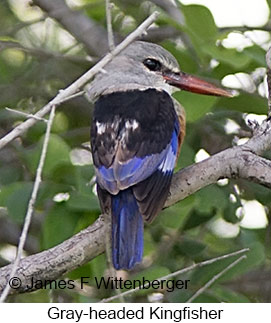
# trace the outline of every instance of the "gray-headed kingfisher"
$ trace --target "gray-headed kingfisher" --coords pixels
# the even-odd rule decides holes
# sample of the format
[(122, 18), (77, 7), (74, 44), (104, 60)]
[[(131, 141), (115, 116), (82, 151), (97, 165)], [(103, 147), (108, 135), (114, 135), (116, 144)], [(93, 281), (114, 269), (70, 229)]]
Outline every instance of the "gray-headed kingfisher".
[(97, 190), (102, 212), (111, 216), (112, 220), (112, 259), (115, 269), (131, 269), (141, 261), (143, 253), (143, 229), (144, 221), (151, 222), (162, 208), (168, 195), (173, 172), (185, 133), (185, 116), (184, 111), (178, 102), (170, 96), (176, 88), (201, 94), (220, 96), (230, 96), (229, 92), (181, 71), (175, 58), (166, 50), (156, 44), (137, 41), (130, 45), (111, 61), (87, 88), (87, 96), (95, 101), (91, 130), (91, 146), (97, 181)]

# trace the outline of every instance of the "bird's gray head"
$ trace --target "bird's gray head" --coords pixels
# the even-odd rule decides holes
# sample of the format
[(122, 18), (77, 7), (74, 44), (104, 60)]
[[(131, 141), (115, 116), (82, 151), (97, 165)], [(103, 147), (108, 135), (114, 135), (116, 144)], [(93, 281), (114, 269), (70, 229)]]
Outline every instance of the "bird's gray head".
[(166, 50), (160, 46), (155, 44), (141, 41), (136, 41), (131, 44), (117, 56), (108, 64), (106, 65), (105, 69), (96, 76), (93, 82), (86, 87), (88, 98), (94, 98), (94, 99), (102, 94), (118, 91), (123, 91), (131, 89), (135, 89), (158, 88), (166, 90), (170, 93), (170, 87), (162, 76), (162, 73), (167, 70), (178, 73), (179, 71), (179, 66), (175, 58)]
[(179, 65), (177, 61), (173, 55), (162, 47), (156, 44), (140, 41), (136, 41), (128, 46), (123, 52), (123, 55), (127, 56), (134, 64), (142, 65), (140, 66), (144, 69), (146, 73), (152, 72), (156, 72), (161, 73), (166, 70), (178, 73), (179, 71)]
[(136, 90), (144, 90), (148, 88), (155, 88), (160, 90), (164, 90), (171, 93), (174, 87), (198, 93), (205, 94), (229, 96), (229, 93), (197, 78), (191, 76), (180, 71), (178, 63), (172, 54), (160, 46), (156, 44), (140, 41), (136, 41), (131, 44), (110, 62), (106, 66), (104, 70), (97, 74), (93, 82), (86, 86), (86, 92), (87, 98), (91, 101), (95, 101), (95, 99), (101, 95), (119, 91)]

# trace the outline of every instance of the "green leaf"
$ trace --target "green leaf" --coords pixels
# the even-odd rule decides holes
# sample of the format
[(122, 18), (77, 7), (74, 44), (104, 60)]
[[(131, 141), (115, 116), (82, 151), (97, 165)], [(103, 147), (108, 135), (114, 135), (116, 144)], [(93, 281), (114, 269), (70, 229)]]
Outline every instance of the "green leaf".
[(67, 116), (62, 112), (57, 112), (55, 116), (52, 128), (52, 132), (57, 133), (62, 133), (68, 130), (69, 122)]
[(29, 201), (33, 187), (33, 183), (21, 183), (17, 186), (19, 187), (13, 191), (8, 197), (6, 203), (7, 209), (8, 207), (8, 214), (12, 217), (13, 217), (16, 222), (22, 223), (25, 217)]
[(7, 185), (10, 183), (15, 182), (19, 180), (21, 176), (22, 169), (20, 166), (12, 165), (2, 165), (4, 166), (0, 167), (0, 184), (3, 185)]
[(97, 197), (93, 195), (92, 191), (91, 194), (87, 194), (75, 191), (75, 192), (70, 193), (70, 198), (67, 202), (67, 207), (72, 210), (81, 211), (95, 211), (99, 210), (99, 205)]
[(196, 41), (199, 43), (210, 42), (208, 41), (213, 40), (217, 37), (218, 31), (214, 19), (211, 12), (207, 7), (199, 5), (190, 5), (186, 6), (182, 6), (182, 10), (186, 20), (186, 25), (188, 28), (188, 30)]
[[(44, 176), (53, 176), (53, 171), (58, 167), (62, 165), (71, 165), (69, 154), (70, 148), (63, 139), (58, 136), (54, 134), (51, 134), (48, 146), (43, 172)], [(42, 147), (44, 139), (43, 136), (39, 141), (38, 146), (33, 149), (25, 153), (25, 158), (29, 168), (34, 173), (35, 173), (40, 157)]]
[(180, 244), (179, 243), (176, 247), (177, 250), (189, 258), (193, 258), (203, 252), (206, 247), (206, 245), (200, 242), (190, 239), (185, 238)]
[(195, 153), (192, 146), (188, 144), (188, 143), (185, 139), (184, 142), (181, 148), (181, 152), (179, 157), (178, 160), (176, 168), (177, 169), (186, 167), (194, 163)]
[[(8, 208), (8, 212), (9, 216), (13, 217), (15, 221), (19, 222), (19, 223), (23, 222), (33, 187), (33, 182), (16, 182), (1, 188), (0, 193), (0, 206), (5, 206)], [(48, 183), (42, 183), (38, 195), (36, 203), (36, 208), (43, 204), (46, 199), (51, 198), (58, 192), (64, 188), (63, 185), (57, 185), (54, 183), (46, 184)]]
[(173, 42), (169, 41), (165, 41), (167, 42), (163, 42), (163, 47), (169, 51), (177, 60), (179, 64), (181, 70), (186, 72), (188, 73), (197, 74), (198, 70), (198, 65), (188, 49), (180, 48), (176, 48), (176, 46)]
[(232, 251), (233, 250), (235, 250), (236, 246), (236, 240), (234, 239), (224, 238), (220, 238), (215, 234), (208, 230), (204, 238), (204, 242), (208, 245), (208, 250), (211, 255), (218, 254), (225, 254)]
[[(184, 303), (192, 296), (192, 292), (189, 287), (187, 290), (182, 290), (184, 289), (179, 290), (177, 289), (176, 291), (172, 292), (166, 294), (166, 302), (173, 303)], [(181, 276), (180, 279), (182, 279)]]
[(219, 187), (214, 185), (209, 185), (211, 186), (206, 187), (198, 192), (197, 191), (196, 198), (196, 203), (197, 209), (201, 212), (206, 212), (206, 213), (210, 212), (214, 209), (218, 209), (218, 208), (222, 209), (226, 207), (228, 201), (227, 200), (226, 196), (223, 191), (223, 189)]
[(198, 226), (209, 221), (210, 219), (216, 215), (216, 211), (214, 209), (210, 212), (204, 213), (205, 212), (201, 212), (197, 209), (193, 209), (190, 213), (188, 218), (184, 225), (183, 230), (189, 230)]
[[(96, 1), (90, 1), (86, 2), (91, 5), (88, 6), (87, 5), (84, 11), (90, 18), (95, 20), (99, 22), (100, 25), (101, 21), (104, 21), (105, 13), (105, 7), (103, 2), (101, 0), (101, 2), (94, 0)], [(91, 4), (91, 2), (93, 2), (92, 5)]]
[(253, 194), (252, 199), (254, 198), (264, 205), (268, 205), (270, 202), (270, 188), (266, 187), (263, 186), (255, 183), (249, 182), (249, 185), (252, 192), (251, 193)]
[(4, 206), (3, 207), (7, 205), (7, 201), (11, 194), (15, 193), (14, 192), (22, 187), (22, 185), (24, 185), (27, 183), (16, 182), (14, 183), (12, 183), (6, 186), (1, 187), (0, 194), (0, 206)]
[(218, 36), (218, 32), (212, 15), (210, 11), (206, 7), (198, 5), (191, 5), (187, 6), (182, 6), (182, 10), (184, 14), (185, 18), (186, 25), (183, 29), (188, 35), (193, 45), (193, 53), (196, 53), (197, 58), (193, 58), (198, 60), (199, 65), (207, 67), (209, 63), (209, 59), (206, 57), (206, 53), (202, 52), (203, 45), (211, 46), (209, 44), (215, 44), (216, 40)]
[(149, 227), (145, 227), (144, 232), (144, 256), (152, 254), (155, 249), (157, 245), (157, 244), (154, 240), (150, 232)]
[[(92, 280), (92, 284), (94, 284), (95, 278), (96, 277), (99, 279), (105, 275), (107, 268), (106, 254), (105, 253), (100, 255), (99, 256), (94, 258), (90, 263), (91, 267)], [(93, 286), (97, 287), (96, 284)]]
[(52, 298), (51, 299), (51, 294), (49, 289), (41, 289), (36, 291), (33, 293), (28, 293), (20, 294), (16, 295), (16, 303), (29, 303), (49, 303)]
[(220, 100), (218, 105), (219, 109), (223, 109), (234, 110), (246, 113), (265, 114), (267, 113), (267, 99), (266, 99), (254, 94), (244, 93), (242, 93), (236, 97), (230, 99), (222, 98)]
[(195, 198), (192, 195), (183, 200), (167, 209), (163, 210), (159, 216), (159, 220), (163, 226), (170, 228), (177, 229), (181, 227), (185, 222), (190, 213), (190, 212), (194, 205)]
[(266, 62), (265, 57), (266, 53), (264, 49), (257, 45), (253, 45), (255, 46), (248, 47), (243, 50), (243, 53), (247, 56), (255, 61), (260, 66), (266, 66)]
[(232, 65), (227, 62), (220, 61), (218, 65), (214, 68), (212, 72), (212, 76), (216, 79), (222, 80), (225, 76), (232, 74), (234, 74), (240, 72), (240, 71), (239, 67), (235, 66)]
[[(206, 292), (202, 294), (197, 297), (193, 302), (194, 303), (220, 303), (219, 300), (214, 296), (209, 294), (211, 293), (208, 292)], [(192, 295), (191, 293), (190, 298)]]
[(69, 238), (73, 235), (75, 231), (76, 225), (79, 219), (79, 215), (74, 212), (68, 210), (65, 203), (58, 203), (53, 206), (47, 215), (44, 222), (43, 227), (43, 231), (42, 244), (44, 249), (47, 249), (60, 243)]
[(238, 68), (239, 71), (246, 68), (250, 62), (252, 58), (247, 55), (245, 55), (241, 52), (239, 52), (235, 49), (224, 48), (223, 46), (212, 45), (208, 44), (208, 45), (202, 47), (202, 50), (212, 58), (214, 58), (221, 62), (227, 63), (229, 65), (235, 67), (233, 68)]
[(214, 105), (218, 100), (218, 98), (213, 96), (209, 96), (197, 95), (192, 93), (181, 91), (174, 93), (174, 97), (184, 106), (186, 113), (186, 118), (187, 122), (193, 122), (199, 119), (205, 115), (206, 113), (211, 111)]
[(220, 302), (235, 303), (246, 303), (251, 301), (245, 296), (241, 294), (231, 290), (223, 286), (213, 286), (212, 289), (212, 294), (216, 296), (220, 301)]
[(239, 206), (240, 208), (241, 206), (241, 205), (240, 201), (235, 202), (237, 203), (228, 202), (228, 205), (227, 203), (226, 207), (223, 212), (223, 217), (227, 222), (234, 223), (234, 224), (239, 222), (241, 220), (236, 216), (236, 212)]
[(68, 274), (68, 277), (73, 280), (80, 279), (82, 277), (88, 277), (92, 276), (91, 268), (91, 264), (89, 263), (87, 263), (72, 271)]
[(1, 69), (0, 78), (0, 83), (8, 83), (12, 81), (12, 77), (14, 77), (12, 68), (8, 65), (3, 56), (3, 54), (0, 54), (0, 71)]

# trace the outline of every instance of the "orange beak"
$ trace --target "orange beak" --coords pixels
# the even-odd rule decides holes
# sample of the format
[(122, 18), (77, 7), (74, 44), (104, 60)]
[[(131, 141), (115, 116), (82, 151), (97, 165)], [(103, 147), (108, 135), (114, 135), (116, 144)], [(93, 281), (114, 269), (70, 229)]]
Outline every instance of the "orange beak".
[(178, 73), (169, 72), (165, 72), (163, 75), (164, 78), (167, 82), (169, 84), (183, 90), (192, 92), (200, 94), (216, 96), (232, 97), (232, 94), (228, 91), (224, 89), (218, 87), (212, 84), (200, 79), (196, 77), (182, 72)]

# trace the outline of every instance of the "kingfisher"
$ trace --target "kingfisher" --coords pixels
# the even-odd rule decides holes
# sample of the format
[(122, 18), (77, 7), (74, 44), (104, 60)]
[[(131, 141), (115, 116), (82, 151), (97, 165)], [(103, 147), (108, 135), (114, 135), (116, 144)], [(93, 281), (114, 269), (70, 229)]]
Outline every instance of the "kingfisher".
[(181, 71), (177, 61), (172, 54), (157, 44), (141, 41), (136, 41), (131, 44), (110, 62), (105, 69), (98, 73), (92, 83), (86, 87), (87, 98), (94, 102), (94, 108), (91, 127), (91, 147), (96, 176), (97, 191), (102, 213), (111, 216), (112, 263), (115, 269), (124, 269), (129, 270), (142, 261), (143, 251), (143, 236), (144, 222), (150, 223), (162, 209), (169, 193), (170, 185), (175, 165), (185, 134), (185, 116), (184, 109), (171, 95), (175, 89), (190, 91), (201, 94), (231, 97), (229, 92), (196, 77)]

